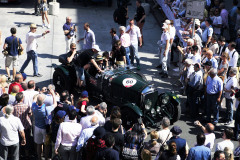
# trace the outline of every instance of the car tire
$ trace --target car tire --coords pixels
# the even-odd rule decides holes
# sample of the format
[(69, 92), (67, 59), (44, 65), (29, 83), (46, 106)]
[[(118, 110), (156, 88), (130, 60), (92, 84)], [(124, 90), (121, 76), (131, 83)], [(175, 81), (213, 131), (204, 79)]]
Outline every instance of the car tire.
[(56, 69), (53, 74), (53, 83), (55, 86), (57, 92), (60, 93), (65, 90), (66, 90), (70, 91), (71, 87), (70, 77), (64, 74), (64, 72), (60, 69)]
[(122, 125), (123, 125), (126, 131), (130, 129), (133, 125), (133, 124), (137, 123), (139, 116), (131, 109), (126, 107), (122, 107), (124, 108), (121, 108), (121, 115), (122, 115), (121, 117), (122, 121)]
[(172, 117), (171, 121), (170, 119), (171, 124), (173, 124), (180, 119), (181, 113), (181, 106), (180, 105), (176, 105), (178, 106), (171, 104), (173, 103), (169, 103), (167, 106), (167, 110), (169, 111)]

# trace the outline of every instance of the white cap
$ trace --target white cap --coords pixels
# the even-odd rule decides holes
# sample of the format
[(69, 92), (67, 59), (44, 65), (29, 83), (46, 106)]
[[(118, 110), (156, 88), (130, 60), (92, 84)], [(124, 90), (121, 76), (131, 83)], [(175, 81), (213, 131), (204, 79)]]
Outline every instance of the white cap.
[(97, 50), (99, 53), (101, 51), (98, 45), (95, 45), (91, 48)]
[(171, 21), (167, 19), (167, 21), (166, 19), (164, 23), (168, 24), (167, 25), (171, 24)]
[(165, 23), (164, 22), (162, 28), (164, 29), (168, 28), (168, 25)]
[(200, 20), (199, 19), (195, 19), (195, 24), (199, 26), (200, 26)]

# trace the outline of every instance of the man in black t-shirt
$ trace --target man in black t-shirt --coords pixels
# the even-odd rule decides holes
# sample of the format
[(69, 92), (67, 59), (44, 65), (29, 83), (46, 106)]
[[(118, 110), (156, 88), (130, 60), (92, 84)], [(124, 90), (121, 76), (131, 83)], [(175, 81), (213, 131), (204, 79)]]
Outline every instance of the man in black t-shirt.
[(84, 70), (84, 66), (91, 62), (96, 68), (99, 72), (103, 72), (103, 70), (101, 70), (94, 59), (94, 55), (101, 51), (98, 45), (94, 45), (91, 49), (84, 50), (82, 53), (78, 53), (76, 50), (76, 44), (74, 43), (73, 42), (70, 46), (70, 52), (68, 52), (67, 57), (68, 64), (73, 62), (73, 63), (75, 67), (77, 76), (77, 81), (76, 85), (79, 87), (81, 87), (85, 79)]
[(142, 35), (141, 39), (142, 37), (142, 41), (143, 43), (143, 38), (142, 29), (144, 25), (146, 16), (145, 14), (145, 10), (144, 9), (141, 5), (142, 1), (141, 0), (137, 0), (136, 3), (137, 8), (135, 18), (134, 16), (135, 21), (136, 19), (137, 25), (140, 29), (141, 35)]
[[(112, 50), (112, 62), (113, 60), (112, 64), (116, 64), (119, 67), (124, 67), (126, 64), (126, 52), (125, 48), (121, 45), (121, 41), (119, 40), (118, 39), (115, 43), (114, 48)], [(116, 63), (115, 61), (116, 59)]]

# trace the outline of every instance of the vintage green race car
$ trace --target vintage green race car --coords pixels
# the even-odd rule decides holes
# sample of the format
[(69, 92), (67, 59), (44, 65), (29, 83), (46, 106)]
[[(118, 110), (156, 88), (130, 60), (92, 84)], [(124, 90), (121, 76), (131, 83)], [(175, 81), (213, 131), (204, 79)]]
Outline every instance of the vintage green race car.
[[(146, 126), (154, 126), (158, 127), (162, 118), (166, 116), (170, 119), (172, 124), (180, 118), (181, 112), (180, 102), (178, 96), (173, 93), (169, 92), (159, 94), (157, 90), (147, 81), (145, 76), (137, 72), (136, 72), (134, 68), (130, 69), (124, 68), (119, 68), (117, 69), (107, 70), (101, 74), (97, 77), (92, 75), (85, 71), (86, 82), (86, 86), (90, 96), (100, 97), (108, 102), (121, 108), (123, 125), (128, 128), (133, 124), (137, 122), (140, 117), (141, 117)], [(56, 91), (61, 91), (66, 89), (70, 90), (75, 87), (74, 85), (76, 82), (76, 76), (73, 67), (67, 65), (63, 63), (55, 68), (55, 71), (53, 75), (53, 82), (56, 87)]]

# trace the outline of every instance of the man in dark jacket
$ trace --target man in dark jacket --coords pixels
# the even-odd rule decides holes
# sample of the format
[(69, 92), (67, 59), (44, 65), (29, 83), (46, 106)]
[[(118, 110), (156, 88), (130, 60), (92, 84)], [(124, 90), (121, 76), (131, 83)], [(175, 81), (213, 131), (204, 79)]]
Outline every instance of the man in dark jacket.
[(106, 134), (105, 143), (107, 147), (99, 149), (99, 150), (96, 155), (95, 160), (119, 160), (119, 154), (115, 149), (114, 151), (113, 147), (115, 143), (115, 139), (114, 136), (110, 134), (110, 135), (108, 134), (107, 136)]

